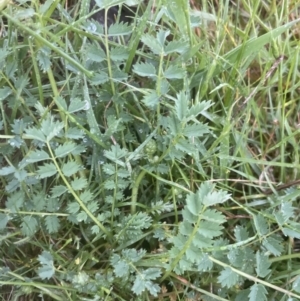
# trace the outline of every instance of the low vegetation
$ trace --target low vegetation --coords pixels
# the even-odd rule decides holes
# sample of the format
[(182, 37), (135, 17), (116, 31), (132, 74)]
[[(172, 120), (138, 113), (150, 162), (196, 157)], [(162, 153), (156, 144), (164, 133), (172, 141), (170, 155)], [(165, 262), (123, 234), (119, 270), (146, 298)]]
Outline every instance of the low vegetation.
[[(267, 1), (146, 1), (137, 6), (136, 15), (131, 24), (116, 22), (106, 29), (91, 18), (89, 1), (23, 1), (19, 0), (1, 2), (0, 97), (0, 183), (0, 300), (106, 300), (231, 300), (242, 301), (273, 300), (288, 301), (300, 299), (299, 252), (300, 225), (299, 218), (299, 175), (300, 91), (299, 70), (300, 5), (298, 0)], [(106, 8), (126, 1), (97, 1)]]

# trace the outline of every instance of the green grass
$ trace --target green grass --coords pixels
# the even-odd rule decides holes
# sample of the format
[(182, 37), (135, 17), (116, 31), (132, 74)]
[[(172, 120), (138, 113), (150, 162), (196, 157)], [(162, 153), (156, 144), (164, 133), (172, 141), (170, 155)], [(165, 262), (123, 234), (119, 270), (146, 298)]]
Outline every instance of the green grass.
[(108, 29), (108, 36), (84, 17), (88, 15), (89, 0), (73, 4), (62, 1), (46, 1), (42, 6), (38, 1), (9, 3), (1, 10), (0, 89), (0, 180), (0, 300), (78, 300), (300, 300), (299, 253), (300, 224), (299, 219), (299, 113), (300, 95), (299, 72), (300, 5), (297, 0), (235, 1), (158, 1), (140, 4), (132, 25), (116, 24)]

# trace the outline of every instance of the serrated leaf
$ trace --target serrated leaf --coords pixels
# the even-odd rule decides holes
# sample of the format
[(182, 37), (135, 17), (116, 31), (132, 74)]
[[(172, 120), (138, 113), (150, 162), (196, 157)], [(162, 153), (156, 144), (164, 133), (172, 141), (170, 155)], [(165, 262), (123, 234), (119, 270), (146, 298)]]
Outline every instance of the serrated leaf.
[(121, 259), (121, 257), (117, 254), (113, 254), (110, 260), (112, 267), (113, 265), (115, 275), (118, 277), (123, 277), (128, 275), (130, 266), (129, 265), (126, 261), (126, 260)]
[(91, 190), (87, 190), (83, 191), (80, 195), (80, 199), (82, 200), (82, 202), (86, 204), (87, 203), (93, 199), (93, 194), (89, 191)]
[(112, 61), (120, 62), (126, 60), (128, 60), (127, 59), (129, 55), (128, 51), (124, 48), (120, 47), (112, 47), (110, 51), (110, 57)]
[(11, 211), (9, 212), (15, 213), (21, 208), (24, 202), (24, 196), (22, 192), (16, 192), (8, 196), (6, 203), (5, 201), (5, 204), (7, 209)]
[(100, 48), (95, 45), (90, 45), (86, 50), (86, 57), (92, 61), (97, 62), (101, 62), (105, 60), (106, 60), (106, 55), (104, 51)]
[(190, 193), (186, 198), (186, 207), (189, 211), (191, 213), (194, 215), (198, 216), (201, 212), (203, 208), (203, 205), (201, 201), (198, 196), (198, 194)]
[(29, 236), (29, 237), (34, 235), (37, 230), (38, 224), (38, 223), (35, 217), (31, 216), (25, 216), (22, 220), (21, 227), (21, 231), (24, 236)]
[(135, 294), (139, 295), (146, 290), (148, 290), (149, 291), (151, 295), (156, 297), (159, 292), (160, 292), (160, 288), (159, 285), (150, 280), (156, 280), (161, 275), (161, 271), (157, 268), (150, 268), (144, 271), (140, 271), (137, 274), (136, 278), (133, 285), (132, 290)]
[(8, 220), (8, 216), (6, 214), (0, 213), (0, 230), (1, 230), (5, 229), (9, 219)]
[(195, 215), (190, 212), (189, 209), (188, 210), (186, 205), (182, 211), (182, 215), (184, 220), (189, 221), (191, 223), (196, 223), (198, 219), (198, 215)]
[(234, 229), (234, 237), (236, 238), (237, 242), (239, 242), (245, 240), (249, 238), (249, 234), (246, 228), (241, 226), (236, 226)]
[(130, 34), (132, 31), (132, 27), (126, 24), (126, 23), (121, 22), (119, 23), (114, 23), (111, 25), (110, 26), (108, 30), (108, 36), (112, 37), (115, 36), (121, 36)]
[(61, 196), (63, 194), (68, 191), (67, 187), (62, 185), (57, 185), (51, 188), (51, 197), (54, 198)]
[(255, 284), (251, 286), (250, 291), (249, 297), (249, 301), (263, 301), (267, 300), (267, 297), (266, 297), (268, 293), (265, 287), (261, 284)]
[(170, 79), (181, 79), (185, 77), (186, 76), (186, 72), (181, 68), (175, 65), (170, 65), (163, 73), (165, 78)]
[(166, 39), (170, 34), (170, 31), (168, 30), (163, 30), (161, 29), (157, 32), (156, 37), (157, 40), (161, 46), (164, 46)]
[(187, 111), (189, 105), (189, 101), (185, 92), (184, 91), (180, 91), (177, 95), (177, 97), (175, 101), (175, 106), (176, 114), (177, 118), (181, 121), (182, 120), (186, 117)]
[(222, 234), (222, 231), (220, 231), (224, 228), (218, 224), (214, 222), (205, 221), (201, 221), (199, 225), (198, 233), (204, 236), (204, 237), (213, 238), (218, 236)]
[(42, 71), (44, 72), (48, 71), (51, 67), (51, 62), (50, 57), (51, 51), (48, 47), (44, 46), (42, 47), (41, 47), (37, 53), (37, 60)]
[(49, 115), (48, 116), (48, 117), (42, 120), (41, 125), (41, 131), (46, 135), (47, 139), (47, 141), (49, 141), (53, 138), (59, 136), (59, 135), (61, 131), (64, 127), (64, 123), (59, 121), (55, 121), (53, 116)]
[(193, 242), (192, 240), (193, 245), (199, 248), (209, 248), (213, 246), (213, 240), (210, 238), (206, 237), (202, 235), (198, 232), (197, 232), (194, 237)]
[(73, 202), (69, 204), (68, 203), (67, 211), (71, 214), (75, 214), (80, 210), (80, 206), (77, 202)]
[(37, 150), (29, 153), (28, 157), (26, 159), (26, 163), (33, 163), (49, 159), (50, 158), (48, 153), (43, 150)]
[(226, 217), (220, 212), (214, 209), (208, 209), (202, 213), (202, 219), (212, 222), (216, 223), (221, 224), (225, 222), (226, 222)]
[(125, 167), (125, 163), (121, 160), (119, 159), (121, 159), (127, 155), (127, 150), (123, 149), (122, 150), (118, 144), (116, 145), (112, 145), (110, 150), (104, 152), (104, 156), (114, 162), (124, 167)]
[(15, 148), (20, 148), (23, 143), (24, 143), (23, 139), (21, 139), (19, 135), (17, 135), (12, 138), (8, 140), (8, 142), (10, 145), (11, 146)]
[(197, 270), (202, 272), (206, 272), (212, 269), (213, 267), (213, 263), (209, 258), (208, 254), (202, 253), (201, 254), (198, 250), (197, 263)]
[(263, 240), (262, 245), (270, 252), (275, 256), (279, 256), (283, 251), (283, 247), (280, 240), (277, 239), (271, 236), (264, 239)]
[[(222, 287), (225, 287), (230, 288), (237, 284), (239, 280), (239, 275), (232, 270), (231, 268), (227, 267), (223, 270), (222, 270), (218, 278), (218, 282), (220, 283)], [(261, 299), (256, 299), (259, 300)]]
[(68, 108), (68, 112), (70, 113), (74, 113), (79, 111), (86, 110), (88, 105), (87, 101), (83, 101), (80, 99), (76, 97), (77, 98), (71, 98), (69, 107)]
[(282, 231), (285, 236), (288, 236), (293, 238), (300, 239), (300, 231), (299, 231), (285, 227), (282, 227)]
[(57, 216), (53, 215), (49, 215), (45, 217), (45, 224), (49, 234), (53, 233), (57, 233), (59, 229), (60, 225), (60, 222)]
[(58, 96), (56, 97), (55, 98), (55, 102), (60, 106), (64, 109), (63, 110), (67, 111), (67, 105), (66, 101), (63, 97), (59, 96)]
[(141, 76), (148, 77), (156, 77), (157, 72), (156, 69), (153, 64), (149, 63), (138, 63), (133, 66), (133, 71), (137, 74)]
[(81, 211), (76, 217), (78, 222), (86, 221), (88, 217), (86, 213), (87, 212)]
[(266, 220), (262, 215), (258, 214), (259, 215), (255, 215), (253, 219), (255, 227), (258, 233), (262, 236), (267, 234), (268, 232), (268, 225)]
[(114, 180), (106, 180), (104, 183), (104, 188), (107, 190), (114, 190), (116, 188), (116, 184)]
[(44, 165), (43, 166), (39, 166), (37, 173), (41, 179), (45, 178), (50, 177), (56, 174), (57, 172), (56, 166), (52, 163), (44, 163)]
[(190, 236), (192, 234), (194, 227), (187, 221), (182, 221), (184, 222), (180, 223), (179, 228), (179, 233), (181, 233), (183, 235)]
[(62, 171), (65, 176), (68, 177), (69, 177), (74, 174), (78, 172), (81, 168), (75, 161), (69, 161), (65, 163), (64, 163), (62, 167)]
[[(5, 87), (0, 89), (0, 101), (2, 101), (7, 98), (10, 94), (12, 94), (13, 91), (12, 90), (10, 87), (5, 86)], [(2, 53), (3, 55), (2, 50), (2, 48), (0, 54), (0, 57)], [(0, 59), (1, 61), (1, 57)]]
[(84, 135), (83, 131), (79, 129), (74, 127), (69, 127), (71, 128), (68, 128), (65, 134), (66, 138), (73, 139), (83, 139)]
[(25, 138), (26, 138), (38, 140), (44, 142), (48, 141), (47, 140), (46, 137), (41, 130), (38, 129), (34, 127), (24, 130), (26, 134), (22, 137)]
[(20, 182), (26, 181), (25, 180), (27, 177), (28, 173), (24, 170), (16, 170), (14, 174), (14, 177)]
[(184, 138), (179, 138), (176, 143), (175, 148), (179, 150), (184, 152), (189, 155), (193, 155), (196, 151), (197, 152), (196, 146), (192, 144), (187, 140)]
[(7, 166), (9, 167), (4, 167), (0, 169), (0, 176), (4, 176), (14, 173), (16, 170), (17, 169), (13, 166)]
[(300, 276), (297, 276), (293, 283), (292, 287), (294, 291), (297, 291), (295, 292), (300, 293)]
[(34, 205), (35, 212), (36, 211), (42, 211), (45, 207), (46, 201), (46, 197), (44, 193), (45, 192), (40, 192), (36, 194), (35, 194), (32, 199), (33, 200), (31, 200)]
[(257, 250), (256, 257), (256, 272), (258, 276), (263, 278), (267, 276), (271, 271), (269, 268), (271, 264), (267, 256), (266, 256), (258, 251)]
[(55, 268), (53, 266), (49, 265), (43, 265), (43, 266), (38, 268), (38, 273), (39, 277), (43, 280), (46, 279), (50, 279), (55, 273)]
[(64, 157), (73, 152), (77, 147), (77, 145), (72, 141), (68, 141), (63, 144), (58, 146), (55, 150), (55, 156), (58, 158)]
[(38, 262), (39, 260), (40, 264), (45, 265), (53, 265), (53, 259), (52, 255), (48, 252), (47, 251), (43, 251), (38, 257)]
[(213, 206), (217, 204), (220, 204), (226, 202), (229, 198), (230, 200), (231, 195), (229, 193), (228, 195), (226, 191), (218, 190), (220, 191), (213, 191), (207, 194), (203, 200), (203, 204), (207, 206)]
[(106, 72), (98, 71), (99, 72), (95, 72), (91, 78), (89, 80), (92, 85), (98, 85), (106, 83), (106, 82), (110, 80), (109, 79), (108, 74)]
[(88, 210), (92, 213), (94, 213), (98, 210), (99, 206), (99, 202), (97, 201), (92, 201), (88, 203), (87, 206)]
[(164, 50), (166, 54), (168, 54), (176, 52), (181, 54), (185, 52), (189, 49), (189, 46), (187, 41), (171, 41), (166, 45)]
[(150, 108), (154, 108), (158, 105), (160, 97), (158, 96), (156, 91), (151, 91), (150, 93), (146, 95), (142, 98), (142, 102), (148, 107)]
[(195, 137), (201, 137), (206, 134), (209, 134), (210, 132), (209, 127), (205, 124), (200, 123), (198, 124), (186, 125), (182, 132), (183, 135), (190, 138)]
[(285, 220), (286, 221), (292, 217), (294, 216), (294, 212), (295, 208), (291, 205), (293, 204), (289, 202), (283, 202), (285, 203), (281, 204), (280, 213), (284, 216)]
[(141, 40), (145, 45), (149, 47), (150, 51), (154, 53), (155, 54), (161, 54), (163, 51), (163, 47), (157, 40), (157, 39), (152, 36), (148, 34), (146, 34), (142, 36)]
[(87, 185), (88, 184), (86, 179), (82, 178), (75, 178), (71, 183), (72, 188), (77, 191), (77, 190), (81, 190), (85, 188)]

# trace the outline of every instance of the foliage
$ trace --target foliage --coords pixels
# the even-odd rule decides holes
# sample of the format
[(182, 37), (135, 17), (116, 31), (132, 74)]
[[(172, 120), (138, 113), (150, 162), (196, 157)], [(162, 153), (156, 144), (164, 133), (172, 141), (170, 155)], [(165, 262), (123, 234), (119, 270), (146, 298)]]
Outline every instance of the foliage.
[[(219, 7), (214, 6), (215, 1), (150, 1), (138, 2), (136, 15), (131, 24), (119, 22), (121, 15), (114, 16), (115, 22), (106, 28), (90, 18), (90, 0), (79, 1), (66, 8), (58, 1), (47, 0), (42, 4), (38, 1), (9, 3), (5, 1), (0, 5), (2, 25), (0, 57), (0, 132), (0, 170), (1, 188), (0, 217), (0, 284), (2, 300), (16, 300), (25, 296), (32, 300), (183, 300), (293, 300), (300, 299), (300, 279), (298, 275), (298, 241), (300, 237), (298, 180), (299, 176), (298, 118), (299, 104), (298, 62), (299, 54), (299, 5), (296, 0), (280, 8), (271, 1), (252, 3), (219, 1)], [(104, 9), (124, 3), (131, 5), (131, 1), (95, 1)], [(250, 72), (259, 68), (258, 77)]]

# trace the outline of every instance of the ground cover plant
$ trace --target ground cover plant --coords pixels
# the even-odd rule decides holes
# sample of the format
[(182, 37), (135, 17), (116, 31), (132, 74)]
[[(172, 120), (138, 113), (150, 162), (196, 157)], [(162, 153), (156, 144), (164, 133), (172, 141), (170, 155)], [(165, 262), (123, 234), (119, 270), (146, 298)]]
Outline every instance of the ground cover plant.
[(125, 1), (96, 1), (96, 5), (90, 13), (90, 1), (20, 1), (1, 1), (0, 98), (0, 180), (0, 300), (262, 300), (300, 300), (299, 251), (300, 226), (299, 219), (299, 120), (300, 92), (299, 69), (300, 5), (297, 0), (235, 1), (151, 1), (137, 2), (131, 24), (120, 22), (121, 14), (114, 15), (115, 21), (107, 28), (90, 18), (95, 10), (106, 9), (113, 5), (122, 5)]

